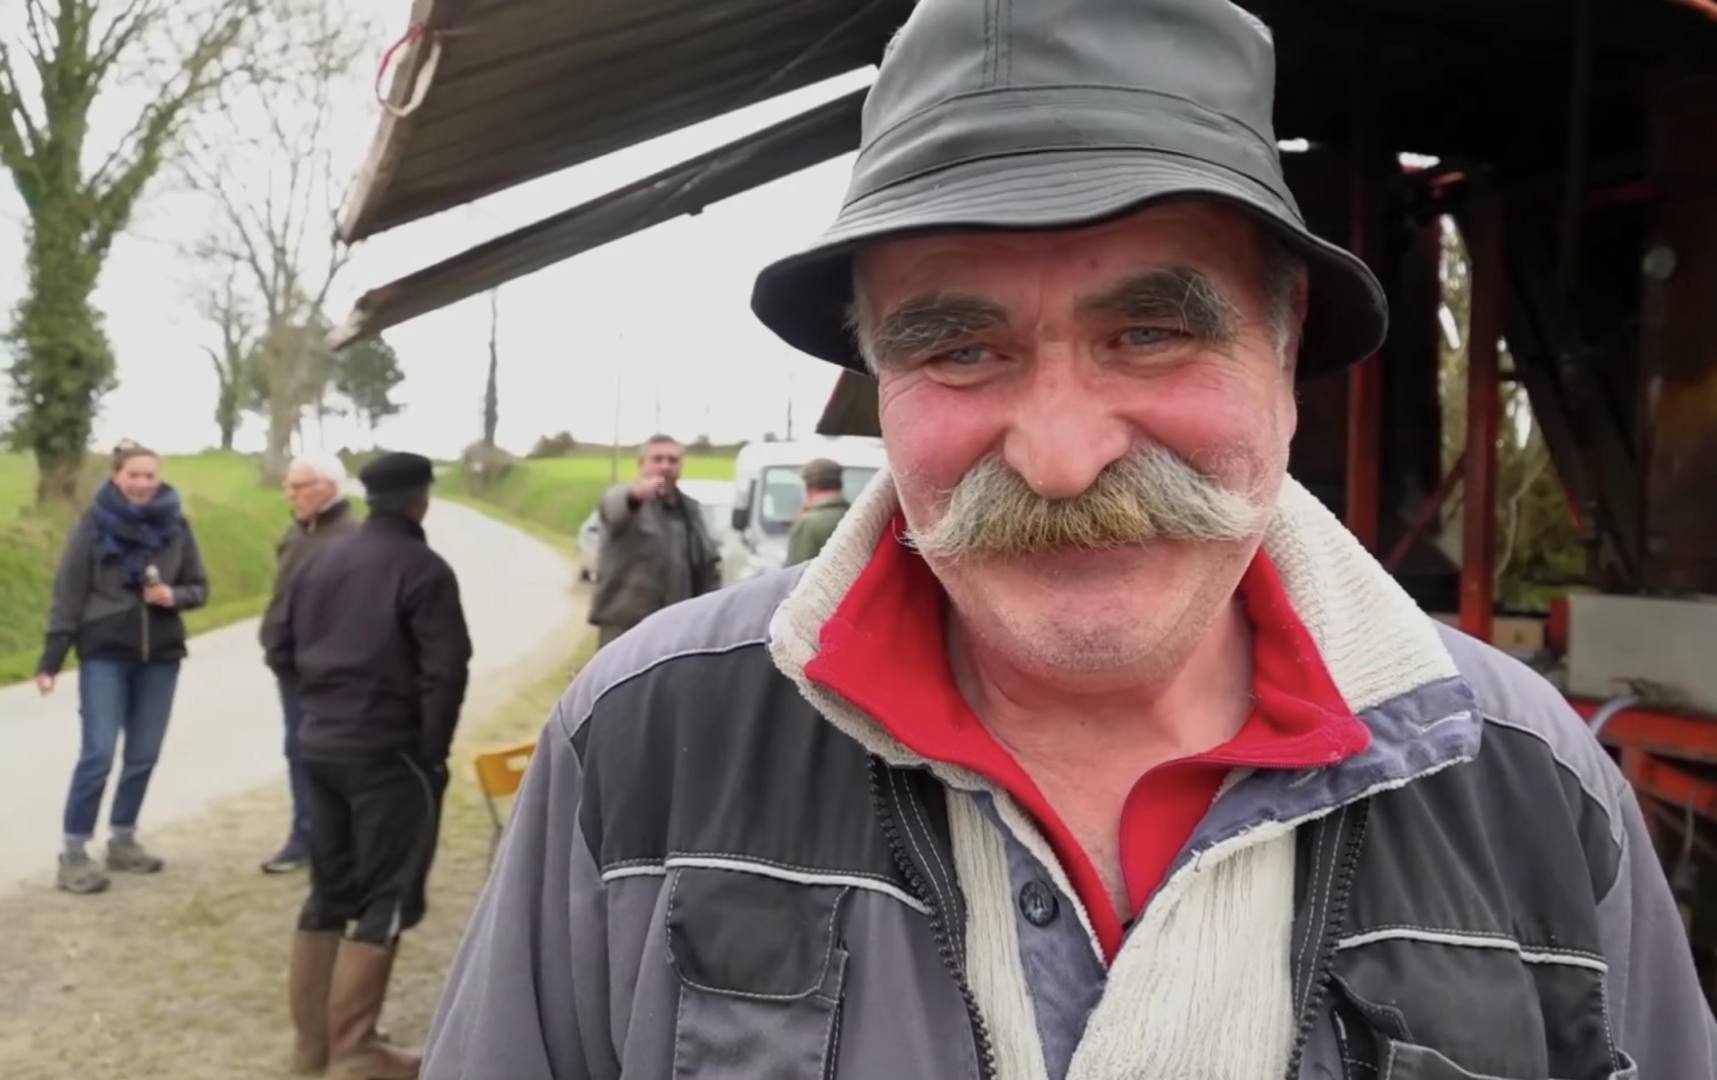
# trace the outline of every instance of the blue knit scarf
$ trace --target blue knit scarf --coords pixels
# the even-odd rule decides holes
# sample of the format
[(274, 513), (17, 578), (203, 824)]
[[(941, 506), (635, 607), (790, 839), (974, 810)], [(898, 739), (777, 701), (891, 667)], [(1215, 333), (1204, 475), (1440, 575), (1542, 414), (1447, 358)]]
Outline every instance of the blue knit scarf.
[(148, 503), (140, 505), (128, 501), (110, 480), (96, 492), (91, 508), (96, 547), (103, 561), (117, 562), (123, 567), (126, 585), (141, 592), (146, 568), (152, 559), (171, 543), (184, 528), (180, 496), (169, 486), (163, 484)]

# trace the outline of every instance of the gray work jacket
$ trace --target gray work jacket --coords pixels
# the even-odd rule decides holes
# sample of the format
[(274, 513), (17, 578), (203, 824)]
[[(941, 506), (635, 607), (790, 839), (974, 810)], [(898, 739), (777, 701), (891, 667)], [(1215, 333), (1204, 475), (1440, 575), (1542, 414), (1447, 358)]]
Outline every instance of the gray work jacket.
[[(432, 1027), (423, 1077), (510, 1080), (1036, 1078), (1083, 1080), (1128, 1076), (1126, 1043), (1091, 1051), (1093, 1001), (1121, 992), (1122, 965), (1103, 971), (1069, 889), (1057, 888), (1060, 918), (1019, 918), (1011, 934), (972, 936), (975, 901), (1014, 898), (976, 896), (950, 840), (950, 791), (982, 782), (914, 756), (847, 702), (804, 677), (819, 631), (892, 517), (891, 486), (882, 483), (852, 509), (862, 520), (808, 566), (778, 573), (665, 612), (595, 658), (551, 715)], [(1560, 695), (1526, 667), (1425, 617), (1306, 491), (1290, 483), (1265, 545), (1343, 697), (1372, 734), (1364, 752), (1324, 768), (1238, 773), (1188, 840), (1160, 888), (1220, 869), (1227, 854), (1263, 831), (1292, 833), (1292, 926), (1279, 943), (1292, 985), (1275, 1006), (1290, 1012), (1291, 1038), (1267, 1074), (1220, 1080), (1546, 1080), (1708, 1080), (1717, 1075), (1714, 1033), (1679, 918), (1630, 787)], [(995, 1029), (969, 974), (998, 947), (1026, 986), (1031, 1040)], [(1005, 841), (1013, 880), (1066, 881), (1027, 834)]]

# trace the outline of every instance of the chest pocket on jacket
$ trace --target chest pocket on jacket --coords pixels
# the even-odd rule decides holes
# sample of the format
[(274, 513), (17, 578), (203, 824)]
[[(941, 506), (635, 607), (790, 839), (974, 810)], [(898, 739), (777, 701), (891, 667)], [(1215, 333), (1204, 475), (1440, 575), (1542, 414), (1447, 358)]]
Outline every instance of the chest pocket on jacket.
[[(1384, 1052), (1383, 1062), (1377, 1072), (1378, 1080), (1526, 1080), (1526, 1078), (1501, 1078), (1473, 1072), (1460, 1067), (1436, 1050), (1403, 1042), (1389, 1041)], [(1638, 1080), (1638, 1068), (1622, 1054), (1624, 1067), (1606, 1074), (1603, 1080)]]
[(669, 958), (681, 982), (676, 1020), (673, 1077), (688, 1080), (823, 1080), (834, 1075), (847, 954), (839, 939), (838, 922), (847, 887), (799, 884), (741, 870), (680, 868), (673, 870), (666, 919)]
[[(1452, 1005), (1439, 1012), (1402, 981), (1406, 964), (1397, 965), (1394, 986), (1383, 983), (1377, 969), (1351, 968), (1331, 980), (1341, 1052), (1352, 1080), (1639, 1080), (1636, 1066), (1610, 1045), (1602, 1013), (1604, 1007), (1601, 982), (1582, 992), (1578, 982), (1555, 982), (1558, 972), (1542, 973), (1546, 984), (1525, 971), (1518, 986), (1497, 976), (1441, 981), (1443, 992), (1478, 997), (1497, 1019), (1484, 1024)], [(1435, 958), (1420, 952), (1407, 958), (1434, 967)], [(1461, 1023), (1450, 1025), (1448, 1016), (1460, 1013)], [(1583, 1030), (1595, 1024), (1597, 1033), (1582, 1037)], [(1512, 955), (1498, 951), (1494, 956), (1513, 962)]]

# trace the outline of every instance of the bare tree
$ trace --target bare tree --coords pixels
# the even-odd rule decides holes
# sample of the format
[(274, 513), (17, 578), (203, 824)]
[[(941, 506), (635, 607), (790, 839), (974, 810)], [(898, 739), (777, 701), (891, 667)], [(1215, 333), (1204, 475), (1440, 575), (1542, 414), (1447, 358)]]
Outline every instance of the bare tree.
[[(114, 238), (126, 227), (145, 188), (176, 151), (185, 122), (233, 74), (245, 32), (262, 7), (262, 0), (22, 0), (24, 32), (21, 41), (0, 40), (0, 163), (10, 175), (28, 213), (26, 261), (28, 287), (12, 322), (17, 355), (10, 370), (18, 415), (13, 438), (34, 453), (39, 467), (37, 501), (73, 499), (97, 404), (113, 383), (114, 358), (92, 296)], [(123, 134), (105, 154), (90, 139), (98, 98), (138, 103)]]
[(332, 238), (347, 169), (331, 132), (335, 101), (365, 42), (363, 27), (335, 11), (328, 0), (280, 0), (281, 21), (270, 72), (222, 88), (223, 121), (186, 156), (186, 172), (193, 185), (214, 197), (221, 219), (217, 249), (242, 269), (258, 311), (259, 337), (255, 356), (266, 393), (267, 442), (262, 466), (265, 479), (276, 480), (284, 473), (304, 409), (323, 403), (331, 370), (324, 343), (326, 299), (349, 257), (349, 249)]
[(219, 330), (220, 348), (204, 347), (216, 372), (218, 390), (215, 417), (220, 432), (221, 450), (233, 449), (234, 436), (246, 404), (246, 391), (253, 383), (256, 343), (256, 332), (251, 317), (236, 288), (237, 266), (229, 264), (228, 273), (219, 285), (210, 289), (201, 302), (202, 314)]

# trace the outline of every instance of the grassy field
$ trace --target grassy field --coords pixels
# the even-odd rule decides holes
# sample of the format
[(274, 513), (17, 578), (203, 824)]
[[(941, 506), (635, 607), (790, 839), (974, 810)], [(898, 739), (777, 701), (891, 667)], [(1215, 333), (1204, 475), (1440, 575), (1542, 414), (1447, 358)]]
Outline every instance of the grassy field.
[[(73, 1077), (171, 1077), (175, 1080), (285, 1080), (290, 1031), (285, 998), (288, 945), (307, 883), (304, 873), (275, 877), (257, 873), (256, 860), (278, 840), (277, 828), (287, 813), (284, 783), (217, 801), (206, 814), (154, 831), (149, 841), (170, 860), (166, 873), (155, 877), (118, 876), (108, 894), (72, 898), (44, 884), (0, 899), (0, 923), (17, 946), (0, 966), (0, 1076), (10, 1080), (66, 1080)], [(520, 679), (523, 690), (461, 723), (455, 747), (425, 922), (404, 937), (383, 1025), (401, 1043), (421, 1046), (454, 952), (484, 879), (491, 827), (469, 765), (472, 751), (535, 737), (574, 670), (589, 657), (595, 639), (586, 626), (569, 624), (549, 646), (557, 661)]]
[[(480, 503), (496, 506), (513, 517), (545, 528), (560, 536), (572, 537), (610, 483), (611, 463), (605, 450), (561, 458), (516, 461), (503, 479), (482, 493), (472, 493), (458, 467), (453, 470), (445, 486), (448, 492), (468, 492)], [(726, 480), (734, 476), (734, 458), (730, 455), (687, 455), (684, 478)], [(623, 483), (636, 475), (636, 462), (629, 453), (623, 454), (618, 477)]]
[[(255, 615), (265, 605), (274, 570), (273, 545), (287, 518), (279, 490), (259, 484), (256, 459), (229, 453), (211, 452), (193, 456), (169, 457), (163, 464), (163, 478), (179, 491), (211, 578), (211, 604), (186, 616), (193, 634)], [(33, 671), (51, 593), (53, 576), (65, 536), (74, 520), (74, 511), (41, 512), (32, 505), (36, 475), (33, 461), (23, 454), (0, 454), (0, 685), (29, 678)], [(101, 464), (93, 459), (87, 488), (101, 480)]]

